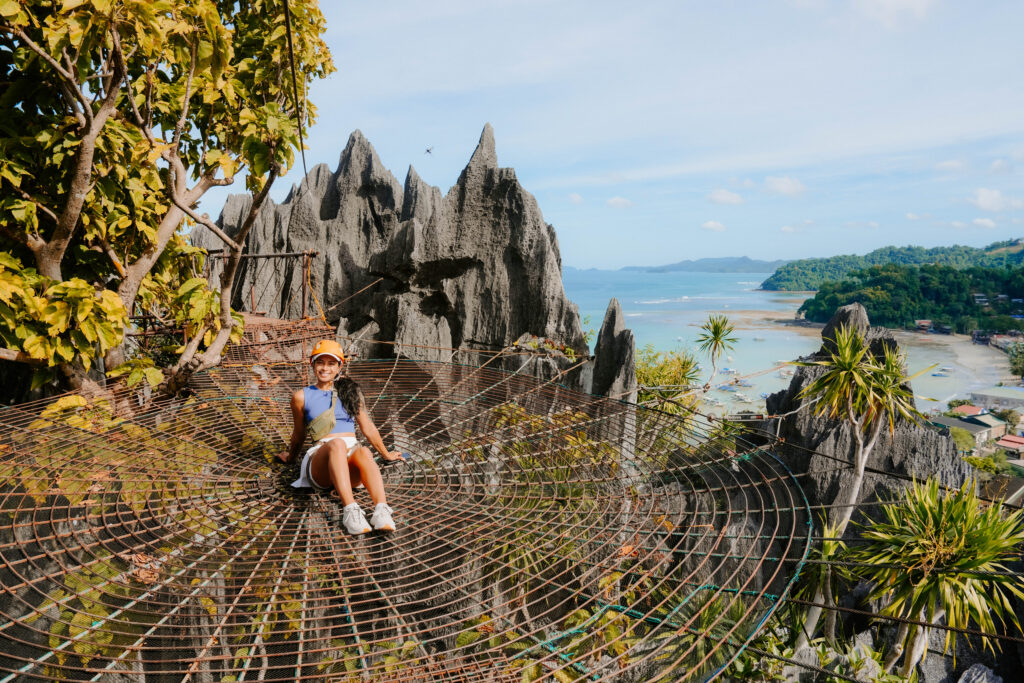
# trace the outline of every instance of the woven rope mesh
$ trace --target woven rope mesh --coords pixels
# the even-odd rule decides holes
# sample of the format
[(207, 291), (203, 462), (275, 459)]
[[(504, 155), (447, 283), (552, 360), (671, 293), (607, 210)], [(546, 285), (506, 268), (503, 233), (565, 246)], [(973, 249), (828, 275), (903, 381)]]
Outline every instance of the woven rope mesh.
[[(163, 681), (350, 680), (355, 681), (710, 680), (740, 652), (792, 587), (809, 544), (809, 514), (798, 484), (770, 452), (750, 445), (732, 430), (697, 414), (682, 417), (573, 392), (559, 385), (476, 363), (358, 360), (347, 364), (386, 443), (412, 456), (382, 470), (398, 528), (393, 534), (346, 535), (336, 495), (290, 488), (296, 468), (275, 463), (290, 434), (289, 394), (309, 381), (304, 360), (311, 340), (325, 333), (314, 324), (293, 322), (250, 326), (245, 343), (233, 347), (222, 366), (195, 377), (188, 398), (144, 404), (137, 391), (70, 397), (0, 410), (2, 506), (0, 513), (0, 681)], [(357, 490), (357, 502), (371, 506), (365, 490)]]

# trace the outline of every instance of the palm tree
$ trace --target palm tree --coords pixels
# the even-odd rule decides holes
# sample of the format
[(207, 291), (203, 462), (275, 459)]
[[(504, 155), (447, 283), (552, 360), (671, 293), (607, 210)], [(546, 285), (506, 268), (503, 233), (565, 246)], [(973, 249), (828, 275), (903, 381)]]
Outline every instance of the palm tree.
[(725, 315), (716, 315), (712, 314), (701, 327), (702, 332), (697, 338), (698, 348), (709, 355), (712, 365), (712, 372), (705, 386), (705, 390), (709, 388), (717, 371), (717, 362), (724, 351), (732, 349), (738, 338), (731, 336), (734, 329)]
[[(851, 428), (855, 443), (853, 480), (843, 487), (830, 509), (829, 530), (838, 539), (844, 535), (860, 495), (867, 462), (884, 426), (888, 425), (891, 433), (899, 416), (916, 423), (920, 416), (913, 403), (913, 396), (906, 383), (911, 377), (905, 376), (905, 356), (898, 351), (887, 347), (880, 360), (873, 355), (862, 334), (844, 325), (836, 331), (833, 349), (825, 360), (796, 362), (797, 365), (822, 367), (826, 372), (806, 386), (799, 398), (812, 400), (817, 415), (845, 421)], [(810, 606), (803, 628), (794, 647), (798, 651), (807, 645), (817, 626), (822, 607)], [(824, 587), (832, 584), (831, 576), (826, 576), (815, 592), (814, 602), (821, 604), (824, 598)], [(826, 575), (832, 571), (826, 567)]]
[(846, 501), (840, 505), (838, 499), (832, 508), (833, 519), (828, 522), (835, 528), (837, 536), (843, 536), (859, 497), (867, 461), (885, 425), (893, 432), (897, 417), (917, 423), (922, 416), (915, 407), (912, 394), (906, 383), (926, 370), (909, 377), (905, 374), (905, 355), (887, 346), (881, 359), (874, 357), (861, 333), (842, 325), (835, 335), (835, 349), (826, 360), (797, 362), (796, 365), (824, 367), (826, 372), (800, 392), (800, 398), (814, 401), (814, 411), (817, 415), (845, 421), (851, 427), (856, 447), (854, 455), (854, 479), (846, 488)]
[[(967, 482), (960, 489), (940, 493), (938, 483), (933, 479), (923, 483), (914, 482), (900, 501), (883, 507), (884, 520), (867, 526), (862, 536), (868, 542), (853, 551), (853, 559), (872, 566), (866, 577), (875, 584), (870, 598), (882, 598), (888, 602), (880, 614), (935, 624), (944, 616), (947, 626), (962, 630), (973, 623), (986, 633), (995, 633), (996, 621), (1006, 625), (1007, 619), (1024, 634), (1008, 594), (1024, 599), (1024, 581), (1019, 574), (1011, 573), (1003, 563), (1017, 555), (1020, 544), (1024, 543), (1024, 523), (1021, 509), (1004, 516), (1001, 504), (983, 505), (974, 492), (974, 481)], [(928, 628), (904, 623), (898, 629), (895, 647), (885, 660), (884, 667), (887, 673), (902, 655), (901, 677), (908, 678), (925, 651)], [(955, 643), (956, 631), (947, 631), (945, 650)], [(992, 642), (983, 636), (983, 646), (992, 649)]]

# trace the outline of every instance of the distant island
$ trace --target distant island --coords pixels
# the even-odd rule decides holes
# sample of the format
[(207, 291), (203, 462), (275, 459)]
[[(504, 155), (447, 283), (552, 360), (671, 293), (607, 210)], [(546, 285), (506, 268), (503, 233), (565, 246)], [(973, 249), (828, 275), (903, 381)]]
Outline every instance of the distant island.
[(841, 255), (825, 258), (802, 259), (787, 262), (776, 270), (773, 275), (761, 284), (761, 289), (788, 291), (818, 290), (825, 282), (838, 282), (849, 278), (855, 273), (876, 266), (898, 265), (905, 266), (941, 265), (960, 270), (973, 267), (998, 268), (1009, 268), (1024, 264), (1024, 239), (1019, 238), (991, 244), (981, 249), (959, 245), (945, 247), (927, 248), (916, 246), (895, 247), (889, 246), (877, 249), (864, 255)]
[(704, 258), (693, 260), (685, 260), (670, 264), (658, 266), (629, 266), (620, 270), (644, 272), (711, 272), (734, 273), (762, 273), (773, 272), (789, 262), (785, 260), (763, 261), (744, 256), (738, 257)]

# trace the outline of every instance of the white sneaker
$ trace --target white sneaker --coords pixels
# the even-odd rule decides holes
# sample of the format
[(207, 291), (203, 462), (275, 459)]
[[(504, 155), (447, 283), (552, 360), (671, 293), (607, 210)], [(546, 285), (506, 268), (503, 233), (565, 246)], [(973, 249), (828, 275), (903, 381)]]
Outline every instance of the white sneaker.
[(394, 510), (384, 503), (377, 504), (371, 517), (370, 522), (375, 530), (382, 531), (395, 531), (395, 524), (391, 514)]
[(347, 532), (351, 534), (358, 535), (370, 532), (371, 528), (367, 521), (364, 513), (357, 503), (353, 503), (343, 508), (342, 522)]

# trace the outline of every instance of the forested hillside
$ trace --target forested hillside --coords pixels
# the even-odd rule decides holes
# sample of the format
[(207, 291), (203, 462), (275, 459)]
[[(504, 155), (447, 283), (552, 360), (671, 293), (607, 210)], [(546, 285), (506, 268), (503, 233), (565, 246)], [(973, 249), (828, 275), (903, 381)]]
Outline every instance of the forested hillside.
[(819, 289), (824, 282), (837, 282), (851, 276), (854, 272), (874, 266), (893, 264), (918, 266), (927, 264), (942, 265), (960, 269), (976, 266), (987, 267), (1011, 267), (1024, 264), (1024, 243), (1017, 239), (992, 244), (982, 249), (959, 245), (947, 247), (926, 248), (913, 246), (880, 248), (865, 255), (841, 255), (828, 258), (795, 260), (783, 265), (760, 286), (764, 289), (794, 291)]
[(872, 322), (889, 327), (913, 326), (915, 320), (930, 319), (935, 324), (950, 324), (958, 333), (967, 333), (976, 329), (993, 330), (1024, 329), (1024, 320), (1009, 317), (1024, 312), (1024, 268), (988, 268), (974, 267), (959, 269), (944, 265), (902, 266), (889, 264), (856, 271), (843, 281), (823, 283), (814, 297), (805, 301), (799, 310), (811, 321), (826, 322), (839, 306), (859, 301), (865, 307)]

